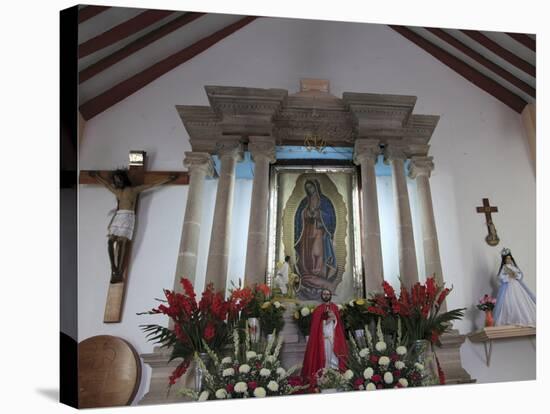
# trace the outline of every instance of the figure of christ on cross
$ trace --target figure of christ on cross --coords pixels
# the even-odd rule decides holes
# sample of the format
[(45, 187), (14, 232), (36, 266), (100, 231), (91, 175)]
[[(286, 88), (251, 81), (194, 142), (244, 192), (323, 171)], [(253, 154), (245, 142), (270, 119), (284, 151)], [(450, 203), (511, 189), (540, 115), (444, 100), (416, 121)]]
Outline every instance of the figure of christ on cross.
[(132, 240), (135, 223), (135, 211), (137, 198), (140, 193), (147, 190), (174, 181), (179, 177), (175, 174), (153, 183), (138, 185), (132, 185), (126, 169), (118, 169), (113, 172), (111, 176), (112, 183), (108, 181), (95, 171), (90, 171), (89, 175), (105, 186), (110, 191), (114, 194), (117, 200), (117, 209), (108, 226), (108, 251), (111, 267), (111, 278), (110, 283), (114, 284), (123, 282), (124, 269), (129, 242)]
[(482, 198), (483, 206), (476, 207), (476, 212), (485, 214), (486, 219), (486, 223), (488, 230), (488, 234), (485, 238), (486, 242), (491, 246), (497, 246), (500, 240), (497, 234), (496, 228), (492, 220), (491, 214), (498, 212), (498, 207), (494, 206), (491, 206), (488, 198)]

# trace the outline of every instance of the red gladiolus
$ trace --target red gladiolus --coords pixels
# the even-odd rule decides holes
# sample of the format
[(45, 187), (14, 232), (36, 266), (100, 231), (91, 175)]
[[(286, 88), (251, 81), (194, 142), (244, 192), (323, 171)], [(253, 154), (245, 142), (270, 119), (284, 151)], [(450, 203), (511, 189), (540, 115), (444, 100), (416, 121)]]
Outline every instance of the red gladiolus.
[(431, 336), (430, 341), (435, 344), (438, 340), (440, 335), (437, 331), (433, 330), (431, 334)]
[(174, 385), (177, 381), (187, 370), (189, 365), (189, 361), (186, 360), (179, 364), (169, 377), (169, 383), (170, 385)]
[(227, 384), (225, 388), (228, 393), (232, 393), (234, 390), (234, 385), (232, 384)]
[(393, 288), (388, 282), (384, 281), (383, 284), (383, 290), (387, 297), (392, 300), (396, 298), (395, 292)]
[(378, 356), (373, 354), (369, 358), (370, 362), (374, 363), (375, 365), (378, 362), (379, 358)]
[(265, 284), (259, 284), (257, 285), (256, 286), (256, 290), (261, 291), (265, 297), (268, 297), (270, 294), (270, 288)]
[(253, 390), (258, 387), (257, 382), (253, 381), (251, 381), (247, 383), (248, 388), (252, 390)]
[(362, 378), (358, 378), (354, 380), (354, 387), (355, 389), (359, 389), (360, 386), (364, 384), (365, 380)]
[(440, 306), (445, 299), (448, 294), (449, 294), (450, 290), (449, 288), (445, 288), (440, 294), (437, 301), (437, 305)]
[(370, 306), (367, 308), (367, 312), (382, 316), (386, 316), (386, 313), (381, 309), (374, 306)]
[(209, 341), (214, 338), (216, 332), (214, 324), (212, 322), (208, 322), (205, 328), (204, 333), (204, 338), (207, 340), (205, 341)]
[(371, 378), (372, 382), (376, 383), (380, 383), (382, 381), (382, 377), (378, 374), (374, 374)]
[(437, 288), (435, 283), (435, 279), (433, 277), (429, 277), (426, 281), (427, 298), (430, 303), (431, 303), (435, 300), (435, 296), (437, 292)]

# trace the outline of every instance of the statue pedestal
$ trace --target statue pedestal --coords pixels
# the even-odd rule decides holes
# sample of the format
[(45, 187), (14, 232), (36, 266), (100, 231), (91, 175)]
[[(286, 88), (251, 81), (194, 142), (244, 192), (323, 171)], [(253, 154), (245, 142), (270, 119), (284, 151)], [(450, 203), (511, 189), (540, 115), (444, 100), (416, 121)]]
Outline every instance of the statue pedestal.
[(284, 319), (285, 323), (281, 333), (284, 337), (284, 341), (281, 353), (281, 364), (286, 370), (296, 364), (300, 364), (303, 362), (303, 358), (306, 346), (305, 338), (300, 334), (297, 326), (293, 319), (293, 315), (295, 311), (294, 303), (288, 302), (284, 304), (287, 308), (284, 314)]

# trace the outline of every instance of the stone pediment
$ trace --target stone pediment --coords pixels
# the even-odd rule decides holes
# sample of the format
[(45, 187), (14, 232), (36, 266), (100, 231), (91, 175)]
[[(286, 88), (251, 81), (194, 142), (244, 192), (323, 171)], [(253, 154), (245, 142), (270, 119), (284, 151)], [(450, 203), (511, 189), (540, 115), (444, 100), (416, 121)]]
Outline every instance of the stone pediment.
[(357, 138), (369, 138), (378, 139), (382, 145), (392, 141), (400, 141), (411, 146), (411, 153), (420, 154), (427, 150), (428, 144), (439, 120), (439, 116), (413, 114), (417, 96), (345, 92), (341, 99), (328, 93), (328, 89), (306, 90), (290, 95), (286, 89), (268, 89), (209, 85), (205, 87), (210, 106), (196, 106), (180, 105), (176, 107), (190, 138), (191, 145), (194, 151), (215, 152), (216, 142), (229, 140), (233, 141), (238, 140), (246, 145), (249, 136), (273, 136), (277, 145), (303, 145), (306, 136), (316, 136), (326, 140), (327, 144), (334, 147), (352, 147)]

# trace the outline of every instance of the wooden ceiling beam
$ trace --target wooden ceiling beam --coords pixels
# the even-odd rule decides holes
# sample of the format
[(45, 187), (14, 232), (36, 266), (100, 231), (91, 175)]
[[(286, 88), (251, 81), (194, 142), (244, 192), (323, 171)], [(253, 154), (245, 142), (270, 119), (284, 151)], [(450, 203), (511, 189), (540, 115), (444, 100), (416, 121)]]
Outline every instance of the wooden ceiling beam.
[(125, 46), (79, 72), (79, 84), (84, 82), (113, 65), (161, 38), (195, 20), (205, 15), (207, 13), (201, 13), (189, 12), (174, 19)]
[(509, 33), (508, 31), (507, 35), (512, 38), (526, 47), (530, 49), (534, 52), (536, 52), (536, 40), (532, 39), (532, 38), (525, 34), (517, 33)]
[(535, 99), (536, 95), (536, 90), (528, 84), (515, 76), (511, 73), (504, 69), (469, 47), (442, 29), (436, 28), (424, 28), (428, 31), (449, 44), (466, 55), (487, 68), (502, 78), (506, 80)]
[(98, 6), (88, 5), (90, 6), (85, 6), (79, 9), (78, 12), (78, 24), (82, 23), (111, 8), (110, 6)]
[(78, 55), (79, 59), (87, 56), (99, 50), (111, 45), (132, 35), (140, 31), (162, 19), (174, 13), (174, 11), (158, 10), (147, 10), (120, 24), (84, 42), (78, 46)]
[(430, 42), (407, 27), (402, 26), (390, 25), (389, 27), (420, 47), (457, 73), (505, 104), (520, 114), (527, 103), (523, 99), (507, 89), (495, 81), (479, 72), (448, 52)]
[(79, 109), (83, 117), (88, 120), (129, 96), (166, 73), (194, 57), (231, 34), (255, 20), (258, 17), (252, 16), (248, 16), (204, 38), (147, 68), (139, 73), (123, 81), (81, 105)]
[(462, 30), (460, 31), (484, 47), (524, 72), (533, 77), (536, 77), (536, 68), (532, 65), (492, 40), (485, 35), (478, 31), (472, 30)]

